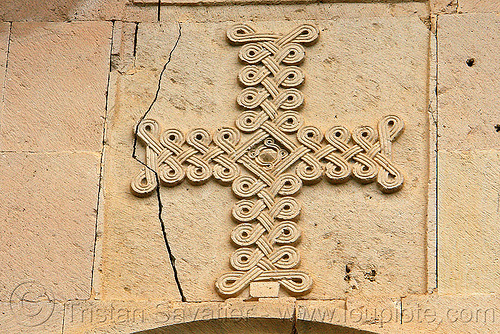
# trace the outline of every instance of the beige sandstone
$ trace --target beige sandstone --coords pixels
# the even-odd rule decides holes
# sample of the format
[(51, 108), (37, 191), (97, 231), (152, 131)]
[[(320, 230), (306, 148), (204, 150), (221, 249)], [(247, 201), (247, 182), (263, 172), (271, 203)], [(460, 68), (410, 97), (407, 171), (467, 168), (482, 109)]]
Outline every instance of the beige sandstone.
[[(134, 138), (133, 132), (138, 120), (147, 108), (152, 99), (158, 81), (151, 72), (143, 73), (139, 71), (134, 74), (134, 70), (129, 69), (131, 73), (118, 77), (118, 71), (112, 71), (112, 85), (117, 87), (110, 91), (108, 119), (109, 124), (104, 162), (104, 199), (103, 236), (102, 262), (101, 295), (103, 299), (132, 300), (161, 299), (180, 302), (180, 296), (176, 285), (166, 249), (158, 216), (158, 201), (155, 196), (139, 199), (133, 195), (130, 189), (130, 178), (141, 168), (141, 164), (132, 158)], [(126, 63), (130, 61), (129, 48), (118, 45), (112, 48), (120, 55), (116, 64), (117, 68), (126, 70)], [(127, 29), (124, 25), (121, 29), (125, 37), (122, 41), (124, 46), (131, 41), (126, 39), (132, 36), (126, 34)], [(139, 80), (143, 84), (130, 87), (131, 83)], [(121, 99), (122, 94), (129, 98)], [(139, 200), (142, 206), (136, 206)], [(133, 91), (139, 87), (140, 91)], [(143, 266), (148, 263), (152, 265)]]
[(0, 20), (3, 21), (64, 21), (69, 19), (72, 10), (81, 0), (63, 0), (49, 1), (29, 0), (25, 1), (9, 0), (2, 0), (0, 8)]
[[(161, 299), (173, 301), (180, 301), (180, 296), (176, 286), (168, 256), (166, 250), (158, 217), (158, 200), (153, 196), (144, 200), (141, 207), (137, 207), (137, 198), (131, 194), (129, 175), (133, 175), (141, 165), (131, 158), (132, 150), (126, 139), (133, 141), (132, 135), (129, 131), (129, 138), (125, 137), (125, 142), (121, 143), (110, 138), (105, 159), (104, 184), (104, 232), (101, 269), (101, 297), (105, 299), (130, 300)], [(133, 126), (133, 119), (128, 125)], [(113, 179), (113, 182), (107, 181)]]
[[(497, 1), (458, 0), (346, 2), (233, 0), (162, 0), (162, 6), (151, 0), (84, 0), (64, 2), (7, 1), (0, 6), (0, 20), (16, 22), (0, 24), (0, 188), (4, 226), (0, 239), (0, 327), (10, 333), (386, 333), (494, 333), (498, 331), (498, 235), (500, 180), (498, 93), (498, 6)], [(130, 183), (141, 171), (148, 147), (138, 138), (134, 159), (134, 131), (141, 117), (157, 120), (163, 130), (174, 128), (184, 132), (201, 127), (212, 133), (233, 125), (244, 110), (235, 101), (245, 87), (236, 77), (244, 65), (237, 59), (242, 46), (229, 44), (225, 34), (235, 22), (247, 22), (259, 32), (286, 33), (302, 24), (314, 24), (321, 30), (317, 43), (305, 46), (306, 58), (299, 66), (306, 79), (298, 88), (306, 99), (300, 111), (307, 125), (317, 126), (322, 133), (338, 124), (352, 130), (361, 124), (377, 128), (377, 122), (385, 115), (396, 115), (405, 122), (404, 132), (391, 143), (392, 161), (405, 178), (403, 189), (387, 195), (375, 183), (361, 184), (353, 180), (343, 184), (321, 183), (304, 185), (295, 199), (301, 204), (300, 217), (293, 219), (302, 233), (293, 245), (301, 255), (299, 269), (313, 277), (312, 290), (292, 297), (274, 282), (253, 282), (233, 299), (219, 292), (214, 284), (219, 277), (234, 270), (228, 261), (237, 248), (230, 233), (238, 225), (231, 210), (238, 200), (230, 187), (212, 179), (202, 185), (183, 182), (139, 198)], [(159, 214), (175, 261), (169, 257)]]
[(496, 13), (500, 12), (500, 1), (496, 0), (459, 0), (459, 4), (458, 9), (459, 13), (487, 13), (496, 12)]
[(52, 291), (55, 299), (60, 301), (89, 298), (93, 259), (99, 167), (99, 156), (94, 153), (7, 153), (0, 153), (0, 163), (2, 174), (0, 180), (1, 198), (0, 215), (3, 219), (4, 227), (0, 236), (0, 253), (3, 260), (0, 263), (0, 301), (8, 301), (11, 293), (17, 285), (25, 281), (36, 281)]
[(458, 4), (459, 6), (458, 0), (431, 0), (429, 1), (431, 13), (436, 14), (446, 14), (455, 13), (457, 12)]
[(78, 1), (68, 14), (70, 20), (104, 20), (108, 21), (113, 20), (124, 20), (130, 10), (135, 10), (134, 6), (131, 6), (131, 0), (85, 0), (83, 1)]
[(19, 1), (15, 0), (3, 0), (0, 9), (0, 21), (24, 21), (47, 22), (78, 21), (104, 21), (119, 20), (141, 22), (157, 21), (158, 11), (157, 6), (152, 5), (144, 6), (133, 4), (131, 0), (62, 0), (50, 1), (28, 0)]
[(401, 326), (406, 332), (413, 333), (435, 333), (439, 334), (444, 333), (470, 333), (477, 334), (498, 332), (498, 325), (499, 303), (498, 296), (476, 294), (472, 295), (458, 294), (453, 296), (439, 295), (417, 296), (410, 296), (403, 299), (402, 304), (402, 309)]
[(478, 150), (463, 152), (440, 150), (439, 155), (438, 183), (439, 187), (439, 215), (438, 226), (439, 230), (438, 267), (438, 287), (440, 292), (447, 294), (494, 293), (499, 291), (498, 234), (498, 221), (500, 217), (499, 205), (500, 193), (500, 154), (498, 150)]
[(438, 45), (439, 69), (438, 76), (439, 148), (447, 150), (472, 150), (496, 148), (500, 147), (500, 134), (495, 127), (500, 121), (498, 114), (498, 93), (500, 89), (500, 83), (496, 74), (500, 69), (500, 55), (497, 51), (500, 46), (500, 40), (497, 36), (500, 32), (500, 20), (496, 14), (465, 14), (461, 15), (445, 15), (438, 18)]
[(443, 16), (438, 19), (438, 52), (439, 56), (438, 89), (439, 126), (438, 195), (438, 291), (449, 294), (462, 293), (489, 293), (498, 291), (498, 279), (495, 268), (497, 261), (496, 223), (498, 219), (498, 149), (500, 142), (500, 137), (495, 125), (499, 124), (497, 106), (498, 85), (495, 74), (498, 70), (497, 47), (498, 49), (498, 18), (492, 14), (464, 14), (457, 16)]
[(292, 332), (295, 305), (294, 300), (290, 299), (269, 299), (265, 301), (251, 302), (234, 299), (230, 299), (224, 302), (181, 303), (168, 301), (132, 301), (128, 302), (118, 301), (87, 302), (83, 301), (68, 302), (65, 306), (65, 319), (63, 333), (145, 333), (149, 334), (158, 333), (253, 333), (288, 333)]
[(388, 297), (370, 298), (351, 298), (347, 300), (325, 300), (293, 301), (293, 299), (268, 299), (252, 302), (230, 299), (224, 302), (180, 303), (156, 301), (131, 302), (115, 301), (76, 301), (65, 304), (65, 319), (63, 333), (142, 333), (146, 334), (167, 333), (260, 333), (290, 333), (293, 326), (295, 333), (341, 333), (345, 334), (370, 333), (495, 333), (498, 314), (498, 297), (491, 295), (468, 295), (442, 296), (434, 295), (409, 296), (401, 299)]
[(223, 6), (161, 6), (160, 11), (160, 20), (171, 22), (230, 22), (280, 20), (288, 21), (307, 20), (327, 20), (350, 19), (373, 17), (401, 17), (416, 16), (421, 18), (424, 22), (428, 16), (428, 4), (424, 2), (378, 3), (364, 3), (349, 2), (345, 3), (318, 3), (296, 4), (278, 5), (280, 4), (268, 5), (255, 5), (251, 4), (245, 5)]
[(46, 334), (62, 333), (63, 329), (64, 305), (59, 303), (50, 303), (44, 294), (28, 294), (25, 299), (29, 302), (37, 302), (30, 305), (26, 306), (26, 302), (17, 302), (13, 303), (5, 302), (0, 302), (0, 323), (2, 327), (2, 331), (6, 333)]
[[(303, 66), (307, 81), (303, 87), (306, 103), (302, 112), (308, 124), (318, 124), (324, 132), (331, 125), (342, 124), (351, 129), (360, 124), (375, 126), (379, 118), (388, 113), (400, 115), (406, 121), (406, 131), (394, 144), (395, 160), (406, 174), (407, 183), (401, 192), (385, 196), (375, 186), (362, 186), (352, 181), (344, 185), (333, 186), (326, 182), (303, 189), (299, 199), (304, 205), (299, 226), (303, 232), (299, 249), (304, 270), (314, 273), (315, 286), (308, 298), (340, 298), (349, 294), (379, 295), (423, 292), (426, 288), (425, 229), (426, 205), (418, 204), (426, 201), (428, 167), (427, 160), (426, 71), (429, 34), (424, 24), (417, 18), (374, 19), (349, 22), (337, 21), (317, 21), (322, 31), (319, 42), (307, 50), (307, 58)], [(228, 44), (224, 37), (228, 24), (186, 24), (182, 24), (182, 36), (163, 77), (160, 94), (148, 117), (158, 120), (162, 126), (187, 130), (201, 125), (212, 131), (221, 126), (231, 126), (240, 112), (233, 104), (241, 88), (234, 82), (241, 67), (237, 60), (238, 49)], [(228, 260), (234, 248), (229, 241), (229, 235), (234, 226), (230, 213), (234, 197), (230, 189), (212, 181), (199, 187), (184, 183), (174, 188), (162, 187), (163, 220), (167, 226), (170, 245), (175, 256), (180, 283), (188, 301), (220, 300), (214, 289), (214, 278), (230, 270)], [(160, 70), (178, 35), (178, 26), (174, 24), (139, 24), (136, 71), (120, 78), (117, 108), (111, 120), (110, 144), (117, 140), (130, 150), (123, 158), (139, 172), (138, 164), (130, 159), (131, 130), (152, 99)], [(298, 23), (259, 22), (258, 29), (287, 31)], [(145, 245), (144, 251), (165, 258), (165, 250), (156, 239), (141, 238), (156, 246)], [(142, 284), (140, 296), (162, 297), (155, 285)], [(161, 233), (156, 219), (155, 224), (145, 223), (140, 233)], [(137, 263), (137, 269), (116, 267), (106, 270), (149, 271), (150, 263)], [(130, 199), (135, 207), (152, 206), (155, 199)], [(105, 205), (123, 205), (112, 198)], [(217, 69), (221, 63), (225, 64), (224, 72)], [(110, 171), (116, 184), (115, 171)], [(393, 49), (387, 50), (387, 40)], [(402, 56), (411, 52), (411, 58)], [(108, 159), (107, 166), (115, 164)], [(120, 288), (111, 294), (120, 294)], [(356, 47), (364, 43), (366, 47)]]
[(11, 24), (6, 22), (4, 23), (0, 23), (0, 116), (3, 112), (4, 106), (4, 93), (6, 70), (7, 62), (7, 58), (9, 43), (9, 39)]
[(279, 282), (251, 282), (249, 288), (249, 293), (250, 297), (255, 298), (275, 298), (279, 296), (279, 292), (280, 286)]
[(102, 143), (102, 133), (108, 76), (111, 29), (112, 24), (108, 22), (90, 23), (13, 23), (9, 57), (9, 66), (6, 80), (5, 105), (0, 122), (0, 150), (49, 151), (100, 151)]

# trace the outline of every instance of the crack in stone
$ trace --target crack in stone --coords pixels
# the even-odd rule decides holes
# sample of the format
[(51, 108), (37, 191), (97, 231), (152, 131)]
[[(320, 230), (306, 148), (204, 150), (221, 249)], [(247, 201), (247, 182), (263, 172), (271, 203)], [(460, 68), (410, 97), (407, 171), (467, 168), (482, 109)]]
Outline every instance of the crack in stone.
[(112, 50), (113, 46), (114, 38), (115, 21), (112, 21), (112, 25), (110, 43), (109, 64), (109, 68), (107, 80), (107, 86), (105, 98), (105, 105), (103, 121), (102, 146), (100, 154), (99, 172), (98, 187), (96, 209), (95, 234), (94, 237), (93, 254), (92, 265), (90, 293), (92, 297), (94, 294), (94, 276), (96, 264), (96, 251), (98, 239), (99, 211), (101, 202), (102, 182), (103, 178), (104, 162), (104, 153), (106, 145), (107, 123), (108, 110), (109, 106), (109, 92), (111, 79), (112, 65)]
[(134, 65), (135, 65), (137, 49), (138, 32), (139, 22), (135, 23), (134, 39), (133, 46), (133, 51)]
[(161, 11), (161, 0), (158, 0), (157, 11), (157, 19), (158, 23), (160, 21)]
[(9, 22), (9, 28), (7, 44), (4, 75), (2, 88), (1, 95), (1, 103), (0, 107), (4, 108), (5, 106), (5, 94), (7, 82), (7, 73), (9, 65), (10, 45), (11, 45), (12, 31), (13, 22)]
[(138, 129), (141, 123), (152, 109), (158, 98), (161, 87), (162, 78), (165, 71), (172, 58), (173, 53), (177, 47), (182, 35), (182, 26), (180, 22), (178, 22), (178, 36), (173, 47), (170, 52), (168, 58), (161, 71), (159, 76), (158, 83), (155, 95), (147, 110), (140, 119), (136, 127), (134, 140), (132, 157), (146, 168), (150, 170), (154, 173), (157, 182), (156, 193), (158, 204), (158, 218), (160, 223), (165, 244), (173, 272), (175, 281), (182, 300), (184, 303), (186, 300), (180, 282), (175, 264), (176, 259), (172, 252), (168, 239), (164, 222), (162, 216), (163, 205), (161, 200), (160, 191), (160, 181), (157, 172), (149, 167), (147, 164), (139, 159), (136, 154)]

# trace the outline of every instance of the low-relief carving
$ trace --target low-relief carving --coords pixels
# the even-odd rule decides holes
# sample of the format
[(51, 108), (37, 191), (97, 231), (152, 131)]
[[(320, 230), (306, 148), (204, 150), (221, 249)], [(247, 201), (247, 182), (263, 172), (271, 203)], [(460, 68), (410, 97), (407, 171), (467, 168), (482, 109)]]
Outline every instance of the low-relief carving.
[(174, 186), (186, 179), (193, 184), (202, 184), (212, 177), (226, 185), (231, 185), (234, 195), (240, 199), (232, 208), (232, 215), (238, 224), (231, 233), (231, 240), (239, 247), (231, 256), (230, 263), (234, 271), (222, 275), (215, 283), (218, 293), (224, 297), (236, 296), (252, 282), (265, 281), (276, 281), (293, 296), (310, 292), (313, 282), (309, 274), (299, 269), (300, 256), (295, 246), (300, 236), (297, 218), (300, 212), (300, 205), (294, 197), (303, 185), (318, 182), (324, 177), (333, 184), (342, 183), (352, 179), (362, 183), (376, 182), (382, 191), (388, 193), (398, 191), (403, 186), (403, 176), (391, 160), (391, 147), (393, 142), (403, 131), (404, 123), (398, 116), (390, 115), (379, 120), (377, 127), (361, 126), (350, 131), (342, 125), (334, 126), (324, 133), (314, 126), (306, 125), (298, 110), (304, 100), (300, 87), (305, 77), (300, 65), (306, 55), (304, 46), (316, 42), (320, 31), (312, 25), (304, 24), (284, 35), (257, 32), (247, 24), (239, 24), (228, 30), (227, 37), (232, 44), (240, 45), (239, 58), (245, 65), (237, 77), (245, 87), (236, 99), (244, 110), (236, 121), (236, 127), (223, 128), (213, 133), (201, 128), (194, 129), (185, 134), (176, 129), (161, 130), (158, 122), (151, 119), (143, 120), (137, 128), (137, 136), (145, 144), (146, 165), (132, 181), (131, 187), (136, 196), (148, 196), (158, 187), (156, 173), (160, 183), (166, 186)]

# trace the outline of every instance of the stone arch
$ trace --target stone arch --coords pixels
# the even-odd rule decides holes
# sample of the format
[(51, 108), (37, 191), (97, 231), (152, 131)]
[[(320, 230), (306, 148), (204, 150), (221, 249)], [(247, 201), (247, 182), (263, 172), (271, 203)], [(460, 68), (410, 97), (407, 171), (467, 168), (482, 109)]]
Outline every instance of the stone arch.
[(359, 329), (332, 324), (313, 321), (304, 321), (300, 320), (294, 323), (291, 319), (263, 318), (242, 318), (236, 319), (218, 318), (220, 319), (200, 320), (176, 324), (136, 332), (133, 334), (177, 334), (181, 333), (192, 334), (260, 334), (264, 333), (269, 334), (300, 334), (304, 333), (311, 334), (325, 334), (329, 333), (336, 334), (370, 334), (375, 332), (361, 330)]

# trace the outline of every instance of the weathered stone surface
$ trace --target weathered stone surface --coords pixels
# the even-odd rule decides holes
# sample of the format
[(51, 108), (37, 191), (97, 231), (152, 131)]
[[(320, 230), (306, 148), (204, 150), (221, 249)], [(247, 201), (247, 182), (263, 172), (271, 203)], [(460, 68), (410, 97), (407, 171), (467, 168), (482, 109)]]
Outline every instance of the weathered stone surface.
[(435, 14), (446, 14), (455, 13), (457, 12), (458, 4), (458, 0), (430, 0), (430, 8), (432, 13)]
[[(499, 98), (500, 0), (363, 1), (318, 0), (54, 0), (46, 1), (0, 0), (0, 213), (4, 227), (0, 237), (0, 328), (8, 333), (234, 333), (497, 333), (500, 277), (498, 236), (500, 232), (500, 133)], [(377, 122), (387, 114), (397, 115), (406, 123), (405, 132), (391, 144), (392, 160), (405, 177), (404, 188), (392, 194), (381, 193), (375, 183), (306, 184), (296, 198), (302, 208), (300, 217), (292, 217), (302, 234), (294, 244), (300, 254), (300, 270), (309, 274), (315, 282), (310, 293), (291, 298), (275, 281), (253, 281), (238, 296), (218, 294), (213, 282), (223, 274), (234, 270), (228, 261), (236, 248), (229, 235), (237, 225), (232, 209), (237, 200), (231, 187), (212, 180), (200, 186), (185, 181), (173, 187), (162, 186), (149, 197), (135, 197), (130, 182), (142, 169), (146, 150), (141, 140), (136, 141), (134, 130), (142, 117), (156, 119), (163, 129), (174, 128), (184, 132), (201, 127), (211, 132), (231, 126), (243, 110), (235, 101), (246, 84), (239, 85), (237, 76), (244, 65), (237, 60), (241, 47), (228, 44), (226, 29), (240, 21), (250, 22), (259, 32), (285, 33), (305, 22), (320, 28), (318, 43), (305, 46), (306, 60), (298, 65), (305, 75), (305, 83), (297, 87), (306, 99), (300, 114), (321, 133), (340, 124), (351, 130), (362, 124), (377, 129)], [(258, 192), (269, 210), (276, 196)]]
[(318, 3), (278, 5), (280, 4), (255, 5), (255, 4), (228, 6), (161, 6), (160, 11), (160, 20), (170, 22), (228, 22), (282, 20), (288, 21), (307, 20), (331, 20), (355, 18), (416, 16), (425, 19), (428, 15), (428, 4), (424, 2), (378, 3), (363, 3), (348, 2), (344, 3)]
[(450, 294), (491, 293), (500, 291), (499, 277), (500, 267), (498, 259), (499, 247), (498, 243), (500, 211), (499, 207), (500, 199), (500, 152), (496, 150), (479, 150), (463, 152), (451, 152), (440, 149), (439, 156), (438, 182), (439, 186), (439, 218), (438, 222), (439, 232), (438, 238), (439, 242), (438, 254), (439, 258), (438, 273), (438, 287), (440, 292)]
[(279, 282), (252, 282), (249, 287), (250, 291), (249, 292), (251, 297), (254, 298), (272, 297), (275, 298), (279, 296), (279, 292), (280, 286)]
[[(375, 126), (380, 117), (389, 113), (398, 115), (406, 121), (406, 131), (394, 144), (394, 160), (404, 172), (408, 182), (400, 193), (385, 196), (374, 186), (362, 186), (354, 182), (333, 186), (326, 182), (304, 189), (298, 198), (303, 207), (299, 226), (303, 232), (299, 250), (302, 262), (301, 269), (313, 273), (315, 284), (309, 298), (340, 298), (352, 294), (380, 295), (418, 293), (426, 290), (425, 235), (426, 231), (428, 156), (427, 79), (428, 30), (417, 17), (409, 18), (379, 18), (342, 21), (317, 21), (321, 31), (320, 42), (307, 50), (307, 58), (303, 65), (306, 78), (303, 88), (306, 104), (301, 112), (308, 125), (318, 125), (323, 132), (330, 126), (342, 124), (351, 129), (360, 124)], [(228, 23), (187, 24), (182, 24), (182, 35), (164, 74), (158, 99), (146, 117), (158, 120), (164, 128), (178, 128), (184, 131), (201, 126), (213, 131), (222, 126), (231, 126), (241, 111), (235, 108), (235, 100), (241, 89), (236, 83), (237, 72), (242, 68), (237, 59), (238, 49), (228, 44), (225, 35)], [(231, 207), (236, 200), (230, 189), (212, 181), (202, 186), (195, 186), (185, 183), (173, 188), (162, 187), (163, 220), (167, 226), (169, 243), (175, 256), (180, 283), (188, 301), (216, 300), (220, 298), (214, 290), (214, 280), (229, 270), (229, 258), (234, 249), (228, 236), (235, 225), (231, 217)], [(178, 36), (178, 24), (139, 24), (136, 71), (120, 77), (117, 107), (110, 131), (110, 143), (117, 142), (131, 150), (133, 126), (147, 109), (153, 98), (159, 74)], [(144, 254), (156, 254), (158, 258), (166, 256), (165, 249), (159, 240), (160, 232), (158, 219), (141, 225)], [(258, 29), (264, 31), (289, 31), (298, 22), (259, 22)], [(153, 209), (154, 199), (132, 199), (130, 203), (138, 213)], [(141, 291), (161, 299), (156, 282), (149, 287), (142, 281)], [(134, 273), (152, 271), (149, 263), (134, 262)], [(116, 243), (122, 243), (120, 230), (132, 228), (128, 219), (123, 219), (123, 226), (115, 231)], [(138, 164), (130, 162), (129, 154), (118, 159), (128, 160), (127, 169), (139, 171)], [(117, 262), (118, 267), (108, 267), (109, 274), (125, 269)], [(117, 185), (113, 172), (109, 172), (107, 181)], [(109, 193), (110, 201), (121, 185)], [(155, 239), (145, 238), (146, 233), (159, 236)], [(118, 211), (114, 221), (122, 220)], [(117, 282), (114, 276), (109, 283)], [(131, 172), (129, 180), (136, 174)]]
[(10, 30), (11, 24), (6, 22), (4, 23), (0, 23), (0, 116), (3, 112), (4, 104), (4, 91), (6, 71), (7, 59), (8, 49)]
[(105, 110), (106, 93), (108, 77), (111, 30), (112, 24), (108, 22), (83, 22), (79, 23), (13, 23), (5, 95), (5, 107), (0, 122), (0, 150), (51, 151), (71, 151), (76, 150), (99, 151), (102, 144), (103, 118)]
[(338, 298), (346, 294), (393, 295), (422, 292), (425, 287), (425, 223), (427, 212), (426, 206), (428, 173), (428, 128), (426, 92), (427, 78), (423, 73), (427, 67), (428, 31), (418, 18), (406, 19), (390, 19), (355, 20), (349, 23), (350, 29), (345, 28), (346, 23), (335, 23), (323, 32), (320, 42), (309, 51), (309, 59), (305, 65), (306, 79), (304, 90), (307, 102), (302, 112), (308, 124), (315, 124), (325, 129), (334, 124), (342, 124), (351, 129), (360, 123), (375, 126), (376, 120), (386, 113), (398, 115), (405, 121), (405, 131), (394, 144), (394, 161), (405, 174), (406, 182), (402, 191), (389, 195), (381, 193), (377, 187), (360, 185), (355, 182), (332, 186), (326, 182), (304, 188), (299, 199), (303, 203), (302, 219), (302, 267), (317, 273), (311, 298)]
[[(128, 71), (133, 70), (135, 59), (135, 35), (139, 25), (135, 23), (115, 21), (113, 28), (113, 43), (111, 53), (111, 74), (126, 74)], [(115, 98), (116, 92), (111, 92), (108, 95), (108, 109), (114, 109), (113, 100)], [(116, 90), (116, 81), (110, 80), (109, 90)]]
[[(123, 137), (115, 136), (109, 139), (109, 146), (106, 150), (104, 180), (104, 201), (105, 205), (104, 222), (104, 234), (101, 266), (102, 270), (100, 279), (102, 283), (100, 294), (103, 299), (129, 300), (160, 299), (173, 301), (180, 300), (180, 295), (177, 289), (158, 218), (158, 201), (154, 196), (144, 199), (141, 205), (137, 206), (137, 198), (131, 193), (129, 176), (134, 174), (141, 165), (132, 158), (132, 149), (128, 141), (134, 139), (130, 130), (119, 134)], [(135, 122), (131, 117), (128, 121), (121, 121), (122, 126), (133, 127)], [(170, 226), (167, 221), (167, 233), (170, 237)]]
[(500, 0), (460, 0), (458, 6), (458, 11), (461, 13), (477, 13), (500, 12)]
[(12, 21), (16, 22), (23, 21), (48, 22), (69, 21), (79, 20), (100, 21), (120, 20), (140, 22), (151, 22), (157, 20), (158, 12), (157, 6), (143, 6), (132, 3), (132, 0), (71, 0), (67, 1), (59, 0), (44, 1), (30, 0), (17, 1), (15, 0), (3, 0), (0, 9), (0, 21)]
[[(159, 212), (158, 199), (154, 196), (139, 199), (132, 194), (130, 187), (130, 178), (143, 166), (133, 158), (134, 130), (138, 120), (143, 114), (151, 102), (157, 83), (156, 73), (128, 67), (136, 61), (129, 47), (135, 36), (128, 33), (134, 24), (123, 24), (121, 37), (113, 47), (114, 53), (119, 56), (110, 77), (112, 85), (108, 102), (108, 126), (104, 162), (104, 196), (105, 214), (103, 218), (103, 226), (104, 230), (101, 269), (101, 297), (105, 299), (128, 300), (146, 299), (180, 301), (181, 297), (177, 288), (158, 217)], [(170, 236), (171, 224), (166, 221), (166, 234)], [(171, 48), (175, 42), (176, 32), (172, 31)], [(138, 156), (142, 151), (138, 144)], [(126, 71), (120, 76), (121, 70)]]
[(467, 14), (462, 15), (444, 15), (438, 19), (438, 45), (439, 69), (438, 76), (439, 148), (449, 150), (468, 150), (496, 148), (500, 147), (500, 134), (497, 130), (496, 125), (500, 124), (498, 113), (500, 83), (497, 74), (500, 70), (500, 55), (497, 51), (500, 47), (500, 20), (496, 14)]
[(432, 294), (434, 295), (411, 296), (407, 297), (402, 300), (402, 308), (401, 327), (405, 333), (437, 333), (441, 334), (450, 333), (496, 333), (498, 330), (498, 317), (500, 310), (498, 297), (493, 295), (457, 295), (451, 296)]
[(65, 310), (64, 334), (71, 333), (149, 333), (235, 333), (290, 333), (292, 330), (295, 304), (293, 298), (278, 299), (255, 302), (251, 302), (233, 299), (223, 302), (184, 303), (161, 301), (132, 301), (128, 302), (114, 301), (79, 301), (66, 303)]
[(34, 334), (47, 334), (62, 333), (64, 310), (64, 305), (60, 303), (54, 303), (43, 297), (36, 294), (26, 294), (24, 302), (16, 302), (12, 303), (6, 302), (0, 302), (0, 323), (2, 327), (2, 331), (15, 334), (19, 333)]
[(129, 7), (130, 1), (128, 0), (86, 0), (82, 1), (78, 1), (69, 13), (70, 20), (120, 20), (124, 19), (124, 15)]
[(2, 301), (9, 300), (9, 296), (17, 285), (27, 280), (33, 280), (52, 290), (57, 300), (89, 298), (91, 281), (99, 170), (99, 158), (98, 154), (78, 153), (54, 153), (48, 154), (0, 153), (0, 167), (3, 175), (0, 179), (0, 195), (2, 204), (0, 210), (4, 228), (0, 236), (0, 297)]
[(12, 0), (3, 0), (0, 9), (0, 21), (63, 21), (68, 20), (73, 9), (81, 0), (61, 0), (49, 1), (27, 0), (22, 1)]
[(498, 297), (491, 295), (457, 296), (433, 295), (408, 296), (402, 299), (385, 297), (373, 299), (360, 299), (313, 301), (295, 301), (288, 299), (269, 299), (252, 302), (237, 300), (222, 302), (187, 303), (140, 301), (131, 302), (111, 301), (80, 301), (70, 302), (65, 305), (64, 329), (62, 333), (142, 333), (146, 334), (165, 333), (263, 333), (290, 333), (294, 322), (294, 332), (301, 334), (337, 333), (350, 334), (373, 333), (495, 333), (498, 320)]
[(73, 9), (70, 14), (71, 20), (115, 20), (127, 22), (154, 22), (158, 20), (158, 5), (147, 5), (145, 6), (132, 3), (132, 0), (86, 0), (84, 1), (80, 1)]
[(297, 301), (296, 305), (297, 329), (297, 333), (314, 333), (335, 332), (348, 334), (363, 333), (396, 333), (401, 331), (400, 326), (400, 299), (384, 297), (382, 298), (348, 298), (347, 301), (342, 300), (316, 301), (311, 300), (307, 301)]

